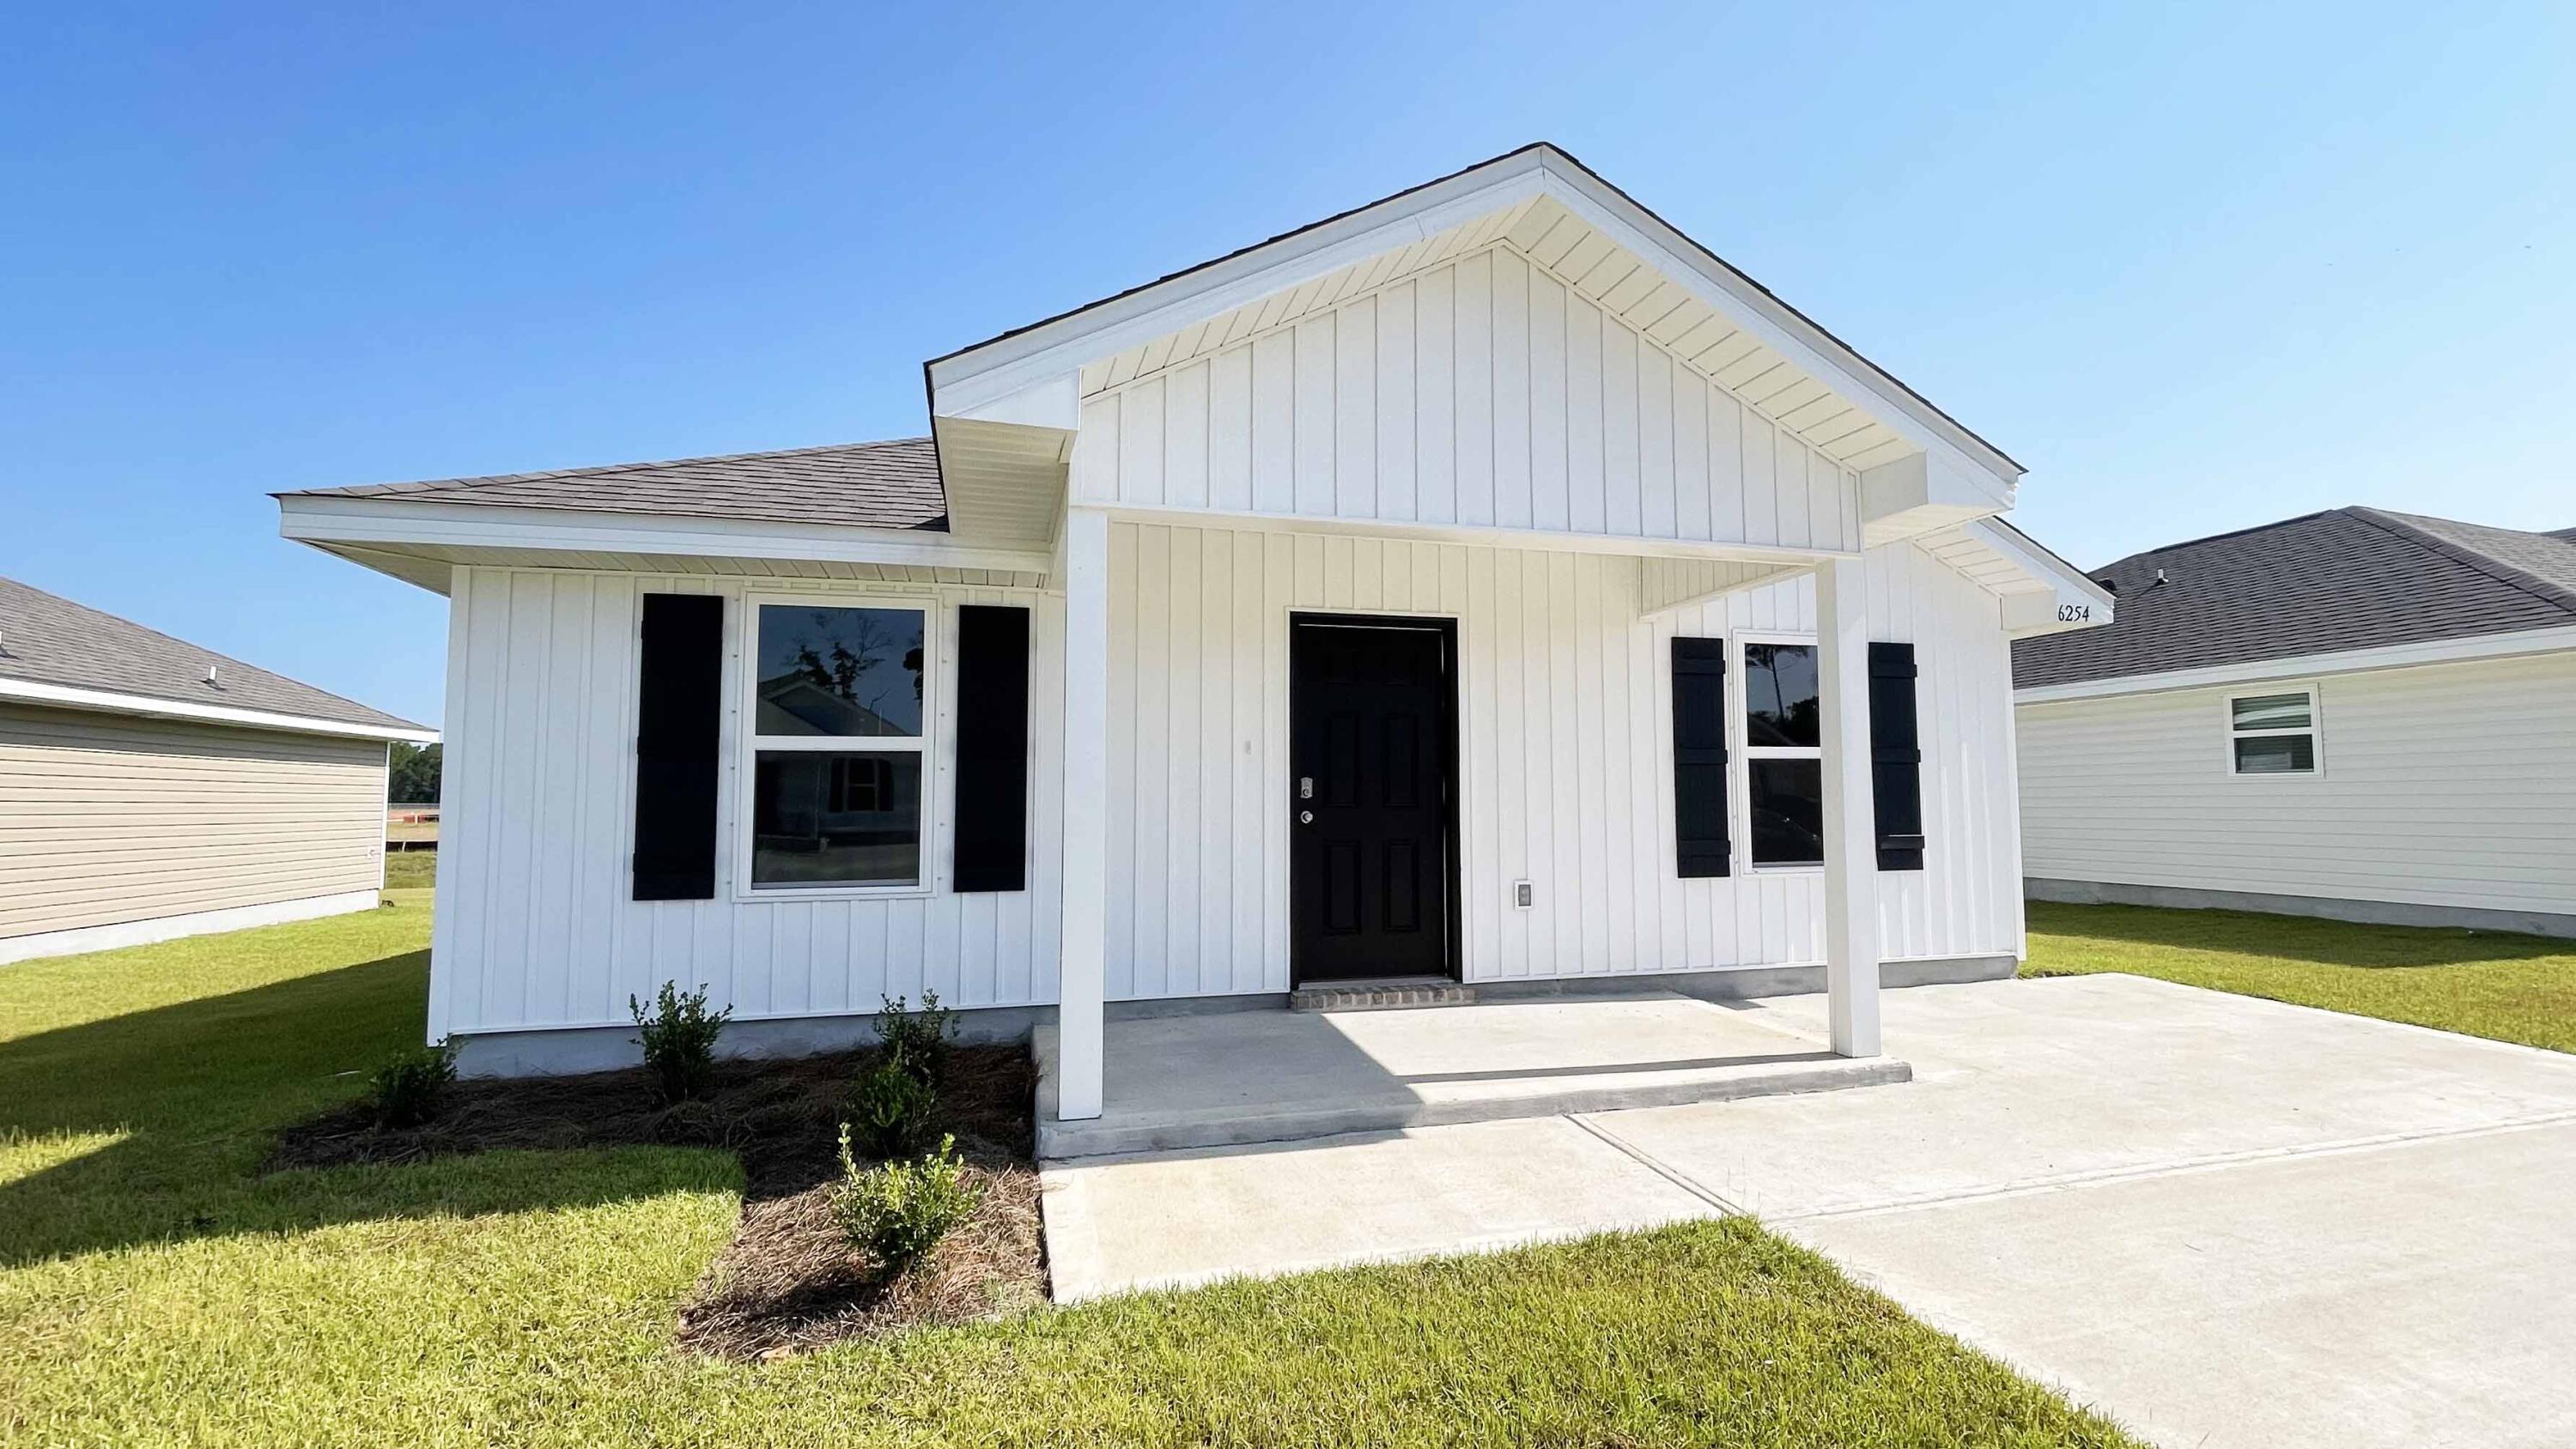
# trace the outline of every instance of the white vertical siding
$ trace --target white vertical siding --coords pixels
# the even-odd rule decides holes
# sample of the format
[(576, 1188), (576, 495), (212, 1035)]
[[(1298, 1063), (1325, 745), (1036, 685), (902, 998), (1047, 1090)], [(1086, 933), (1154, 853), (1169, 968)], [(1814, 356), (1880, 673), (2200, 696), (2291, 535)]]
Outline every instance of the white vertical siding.
[(1160, 372), (1137, 373), (1086, 399), (1073, 460), (1072, 495), (1082, 504), (1247, 510), (1270, 515), (1558, 530), (1618, 536), (1845, 549), (1861, 547), (1856, 475), (1685, 362), (1626, 320), (1506, 247), (1475, 253)]
[(2017, 712), (2027, 874), (2041, 878), (2551, 913), (2576, 913), (2576, 652), (2514, 659), (2422, 666), (2284, 682), (2317, 686), (2323, 774), (2313, 777), (2240, 777), (2227, 772), (2226, 696), (2265, 688), (2195, 689), (2021, 706)]
[[(1287, 626), (1292, 610), (1414, 613), (1458, 618), (1461, 656), (1462, 892), (1467, 976), (1481, 980), (1813, 962), (1821, 958), (1821, 873), (1742, 871), (1726, 879), (1681, 881), (1673, 872), (1668, 641), (1674, 635), (1813, 631), (1813, 587), (1804, 580), (1754, 590), (1648, 622), (1639, 619), (1641, 559), (1530, 550), (1123, 523), (1110, 530), (1112, 580), (1108, 990), (1113, 999), (1272, 991), (1289, 987)], [(2014, 953), (2020, 920), (2009, 753), (2009, 661), (1992, 597), (1908, 545), (1868, 555), (1872, 637), (1918, 644), (1928, 870), (1880, 873), (1885, 954), (1896, 959)], [(1538, 908), (1512, 909), (1510, 882), (1533, 880)], [(1747, 838), (1738, 777), (1736, 839)]]
[[(431, 1033), (624, 1023), (629, 995), (648, 995), (664, 979), (703, 984), (745, 1018), (870, 1011), (886, 993), (917, 997), (925, 986), (957, 1006), (1027, 1004), (1052, 1000), (1057, 956), (1061, 603), (1040, 593), (953, 585), (909, 587), (902, 597), (935, 600), (942, 678), (935, 682), (934, 749), (924, 781), (930, 895), (858, 900), (733, 899), (740, 702), (727, 687), (716, 899), (637, 903), (630, 898), (636, 643), (642, 593), (711, 592), (726, 595), (728, 661), (743, 648), (744, 593), (847, 591), (858, 585), (469, 567), (456, 571), (452, 610), (443, 861), (432, 994)], [(1033, 607), (1031, 874), (1027, 891), (957, 895), (948, 889), (954, 731), (950, 687), (957, 604), (981, 602)]]

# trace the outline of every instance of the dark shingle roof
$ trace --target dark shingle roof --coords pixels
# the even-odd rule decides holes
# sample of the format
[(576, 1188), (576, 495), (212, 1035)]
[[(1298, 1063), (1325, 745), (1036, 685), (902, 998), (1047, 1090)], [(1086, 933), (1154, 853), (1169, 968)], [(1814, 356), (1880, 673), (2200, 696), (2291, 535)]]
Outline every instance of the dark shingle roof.
[[(251, 710), (376, 728), (418, 730), (424, 727), (7, 578), (0, 578), (0, 678), (147, 697), (152, 699)], [(205, 683), (210, 666), (216, 669), (216, 684)]]
[(2027, 688), (2452, 638), (2576, 624), (2576, 543), (2554, 536), (2350, 506), (2134, 555), (2091, 573), (2117, 593), (2115, 623), (2015, 642), (2014, 684)]
[(304, 490), (279, 497), (384, 497), (426, 502), (907, 529), (945, 529), (945, 502), (932, 440), (927, 437), (698, 458), (454, 479)]

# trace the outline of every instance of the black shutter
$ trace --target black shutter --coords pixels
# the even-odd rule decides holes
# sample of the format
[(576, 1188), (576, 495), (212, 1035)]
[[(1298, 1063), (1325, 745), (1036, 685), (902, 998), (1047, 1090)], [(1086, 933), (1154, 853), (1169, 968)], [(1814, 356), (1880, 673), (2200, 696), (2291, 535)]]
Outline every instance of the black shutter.
[(1725, 681), (1726, 659), (1724, 639), (1675, 637), (1672, 641), (1673, 734), (1678, 874), (1684, 878), (1728, 876), (1730, 872), (1728, 821)]
[(959, 892), (1024, 890), (1025, 883), (1029, 718), (1030, 613), (1025, 607), (961, 606), (959, 613), (956, 713), (956, 764), (952, 888)]
[(1880, 870), (1922, 870), (1926, 861), (1922, 819), (1915, 649), (1911, 643), (1873, 642), (1868, 645), (1873, 788), (1877, 860)]
[(709, 900), (715, 895), (724, 600), (719, 595), (643, 594), (642, 599), (633, 870), (634, 900)]

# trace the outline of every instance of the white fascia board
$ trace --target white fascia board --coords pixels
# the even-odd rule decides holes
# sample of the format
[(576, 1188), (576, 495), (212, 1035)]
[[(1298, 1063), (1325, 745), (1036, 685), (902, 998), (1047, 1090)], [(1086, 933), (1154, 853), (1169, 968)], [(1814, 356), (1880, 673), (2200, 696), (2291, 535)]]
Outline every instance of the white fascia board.
[(268, 711), (163, 699), (127, 693), (0, 678), (0, 699), (71, 709), (273, 730), (282, 732), (432, 744), (441, 740), (438, 731), (407, 727), (366, 725)]
[(831, 525), (521, 508), (406, 500), (398, 497), (289, 497), (280, 500), (282, 536), (311, 544), (509, 548), (902, 565), (1037, 572), (1046, 568), (1046, 552), (975, 547), (941, 533)]
[(1630, 198), (1577, 166), (1547, 167), (1541, 189), (1590, 224), (1739, 325), (1792, 364), (1848, 397), (1875, 400), (1870, 413), (1912, 444), (1989, 483), (1999, 507), (2009, 507), (2023, 468), (1915, 395), (1845, 345)]
[(2096, 622), (2111, 622), (2117, 597), (2074, 566), (2039, 545), (2000, 518), (1973, 519), (1962, 526), (1969, 535), (2008, 559), (2036, 582), (2065, 595), (2098, 605), (2100, 612)]
[(2459, 663), (2576, 650), (2576, 626), (2455, 638), (2257, 661), (2019, 689), (2013, 694), (2016, 704), (2038, 704), (2420, 666)]
[(1485, 546), (1535, 551), (1719, 561), (1775, 563), (1791, 567), (1809, 567), (1831, 559), (1860, 559), (1861, 551), (1539, 530), (1504, 526), (1443, 524), (1254, 512), (1217, 511), (1173, 506), (1128, 504), (1115, 506), (1083, 505), (1116, 521), (1158, 525), (1198, 525), (1210, 528)]
[(1423, 240), (1451, 226), (1515, 206), (1539, 195), (1549, 152), (1527, 150), (1097, 304), (927, 364), (934, 416), (970, 414), (1095, 359), (1187, 326), (1191, 322), (1323, 276), (1364, 259)]

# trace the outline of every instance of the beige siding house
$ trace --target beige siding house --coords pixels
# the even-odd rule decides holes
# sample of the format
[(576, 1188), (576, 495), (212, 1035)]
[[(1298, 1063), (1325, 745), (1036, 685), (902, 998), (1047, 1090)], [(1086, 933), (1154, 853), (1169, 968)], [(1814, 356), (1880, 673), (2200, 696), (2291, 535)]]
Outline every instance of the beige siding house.
[(2026, 888), (2035, 898), (2237, 908), (2404, 924), (2442, 924), (2576, 936), (2576, 539), (2349, 507), (2142, 554), (2099, 571), (2119, 596), (2119, 621), (2106, 628), (2017, 644), (2015, 675)]
[(436, 735), (415, 725), (4, 578), (0, 580), (0, 963), (366, 908), (381, 884), (387, 746), (393, 740), (428, 742)]

